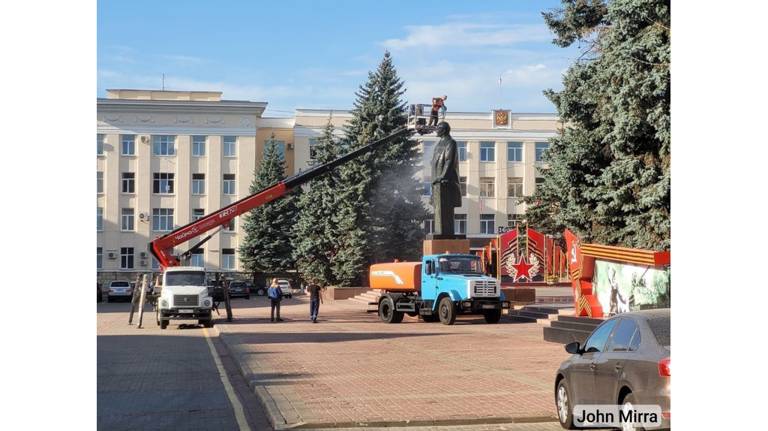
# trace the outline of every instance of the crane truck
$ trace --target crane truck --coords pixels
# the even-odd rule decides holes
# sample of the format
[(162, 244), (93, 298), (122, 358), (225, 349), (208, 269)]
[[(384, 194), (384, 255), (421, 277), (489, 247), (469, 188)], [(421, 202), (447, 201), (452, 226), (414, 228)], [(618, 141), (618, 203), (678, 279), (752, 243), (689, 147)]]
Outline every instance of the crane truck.
[(400, 323), (406, 314), (412, 317), (420, 316), (424, 322), (434, 322), (438, 320), (443, 324), (453, 325), (458, 314), (482, 314), (487, 323), (494, 324), (499, 322), (503, 309), (509, 309), (509, 302), (505, 300), (496, 279), (484, 274), (480, 258), (474, 255), (445, 253), (441, 254), (423, 256), (421, 262), (401, 262), (374, 264), (370, 267), (369, 280), (371, 288), (382, 291), (378, 304), (378, 315), (384, 323)]
[[(283, 197), (293, 189), (347, 162), (372, 151), (395, 139), (416, 133), (423, 134), (430, 133), (435, 129), (421, 124), (409, 124), (408, 126), (397, 129), (392, 133), (326, 163), (318, 165), (289, 177), (188, 224), (156, 238), (149, 243), (149, 250), (158, 262), (162, 272), (162, 286), (157, 302), (157, 319), (161, 329), (165, 329), (171, 319), (186, 320), (195, 320), (206, 326), (212, 326), (213, 294), (207, 285), (204, 268), (184, 266), (181, 264), (234, 218), (262, 205)], [(188, 251), (174, 256), (175, 247), (215, 229), (214, 231), (195, 244)], [(225, 300), (229, 301), (226, 292)]]

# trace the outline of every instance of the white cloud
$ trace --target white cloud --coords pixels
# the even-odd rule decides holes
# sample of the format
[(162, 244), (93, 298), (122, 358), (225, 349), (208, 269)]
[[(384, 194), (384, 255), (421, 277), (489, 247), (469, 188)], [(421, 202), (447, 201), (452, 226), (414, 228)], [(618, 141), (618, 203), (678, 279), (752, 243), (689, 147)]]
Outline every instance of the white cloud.
[(545, 25), (539, 24), (501, 25), (497, 24), (461, 23), (448, 23), (439, 25), (406, 26), (407, 35), (403, 38), (388, 39), (381, 43), (384, 47), (394, 50), (400, 50), (410, 48), (462, 47), (499, 46), (504, 46), (524, 42), (542, 42), (551, 40), (551, 35)]

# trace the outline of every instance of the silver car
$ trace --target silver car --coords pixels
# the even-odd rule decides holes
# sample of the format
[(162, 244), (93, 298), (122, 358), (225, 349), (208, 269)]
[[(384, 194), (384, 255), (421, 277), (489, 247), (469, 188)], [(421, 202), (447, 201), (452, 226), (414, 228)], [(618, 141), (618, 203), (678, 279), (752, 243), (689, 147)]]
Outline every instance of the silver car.
[(107, 297), (107, 302), (111, 302), (118, 298), (126, 301), (130, 301), (133, 295), (133, 287), (131, 282), (125, 281), (111, 281), (108, 288)]
[[(591, 404), (616, 405), (623, 411), (631, 410), (634, 405), (658, 405), (661, 409), (662, 428), (671, 428), (670, 405), (671, 352), (670, 341), (670, 309), (658, 309), (619, 314), (604, 322), (594, 330), (582, 347), (577, 341), (564, 346), (572, 356), (561, 364), (555, 379), (555, 403), (561, 425), (567, 429), (574, 429), (574, 406)], [(633, 424), (625, 423), (622, 429), (634, 429)]]

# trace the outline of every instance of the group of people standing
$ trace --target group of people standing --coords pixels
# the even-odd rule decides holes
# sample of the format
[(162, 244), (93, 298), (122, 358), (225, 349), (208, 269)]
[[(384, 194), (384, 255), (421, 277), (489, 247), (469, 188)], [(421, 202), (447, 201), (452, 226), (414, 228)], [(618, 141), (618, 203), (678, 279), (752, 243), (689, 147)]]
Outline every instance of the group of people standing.
[[(267, 292), (267, 295), (270, 300), (271, 312), (271, 322), (279, 322), (283, 321), (280, 316), (280, 305), (283, 298), (283, 292), (277, 280), (278, 279), (273, 279)], [(310, 318), (313, 323), (317, 323), (318, 314), (320, 305), (323, 301), (322, 291), (325, 289), (315, 282), (311, 282), (307, 287), (306, 290), (310, 297)]]

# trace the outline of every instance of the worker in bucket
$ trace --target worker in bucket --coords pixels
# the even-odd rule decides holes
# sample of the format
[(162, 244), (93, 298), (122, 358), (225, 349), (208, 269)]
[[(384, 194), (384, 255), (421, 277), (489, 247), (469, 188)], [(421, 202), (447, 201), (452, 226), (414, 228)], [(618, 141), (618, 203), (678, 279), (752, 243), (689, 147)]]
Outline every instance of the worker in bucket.
[(319, 305), (323, 302), (322, 295), (324, 288), (320, 286), (317, 282), (313, 280), (307, 288), (307, 292), (310, 296), (310, 317), (313, 323), (317, 323), (318, 314), (319, 310)]
[(438, 114), (442, 113), (443, 118), (445, 117), (445, 113), (446, 109), (445, 104), (445, 100), (447, 99), (447, 95), (443, 95), (442, 97), (436, 97), (432, 99), (432, 105), (429, 126), (436, 126), (438, 122)]
[[(273, 279), (267, 293), (270, 300), (271, 308), (271, 322), (279, 321), (279, 322), (284, 320), (280, 318), (280, 303), (283, 297), (283, 293), (277, 281), (277, 279)], [(275, 310), (277, 317), (275, 320)]]

